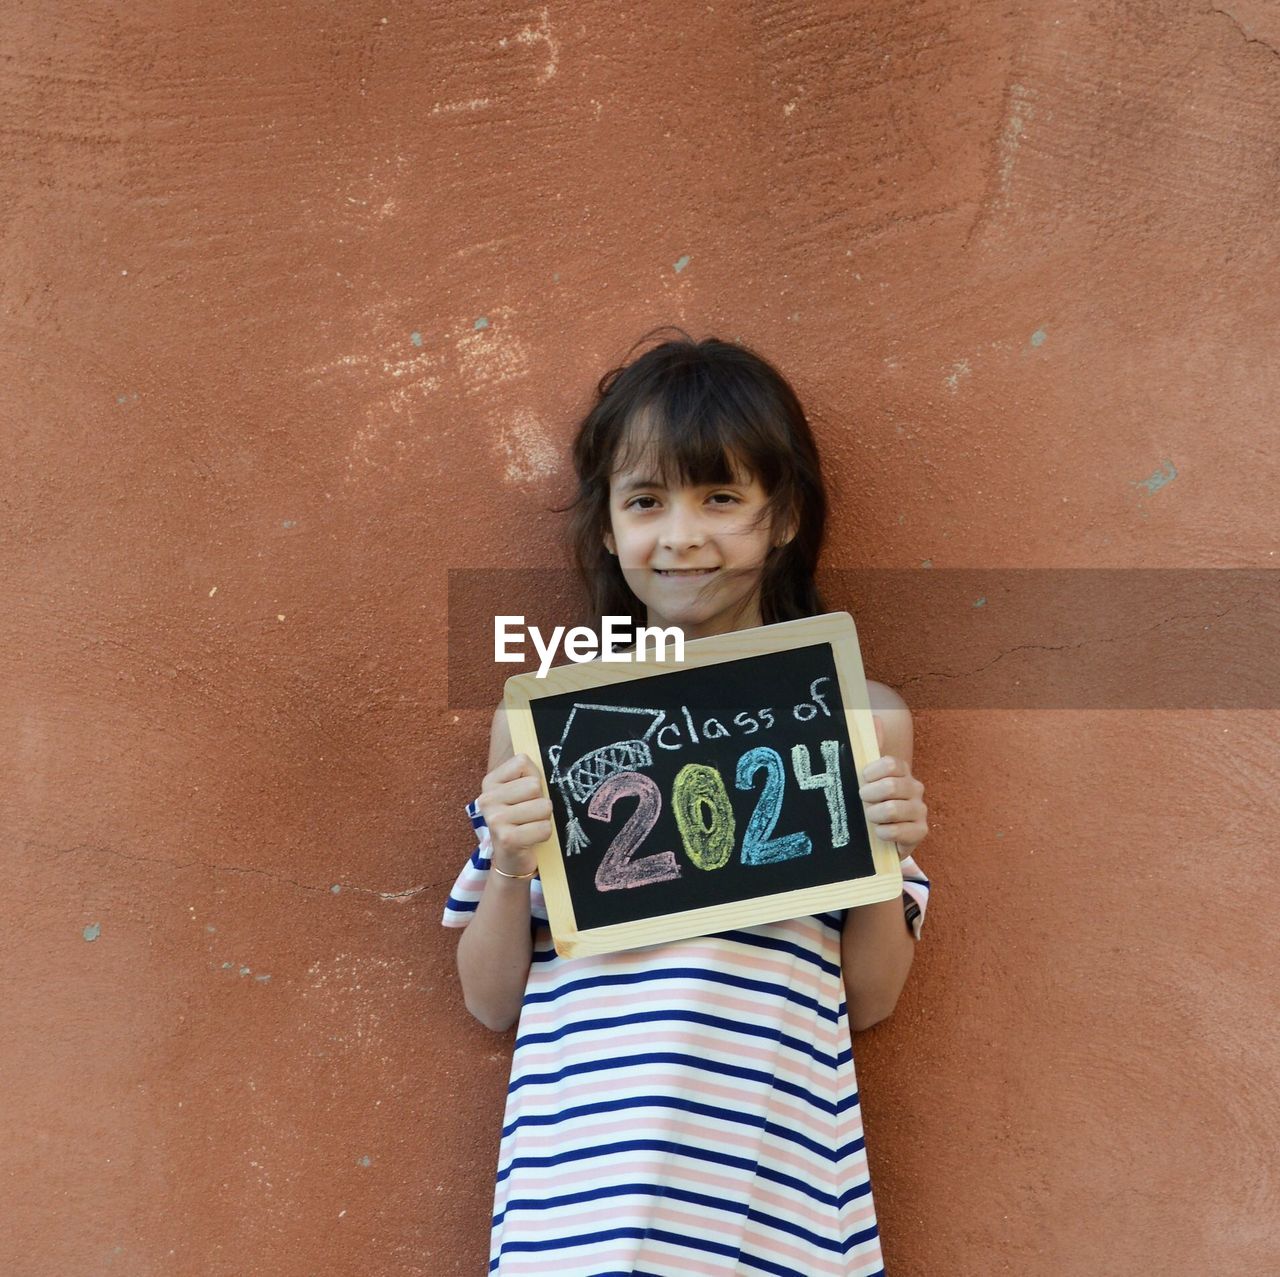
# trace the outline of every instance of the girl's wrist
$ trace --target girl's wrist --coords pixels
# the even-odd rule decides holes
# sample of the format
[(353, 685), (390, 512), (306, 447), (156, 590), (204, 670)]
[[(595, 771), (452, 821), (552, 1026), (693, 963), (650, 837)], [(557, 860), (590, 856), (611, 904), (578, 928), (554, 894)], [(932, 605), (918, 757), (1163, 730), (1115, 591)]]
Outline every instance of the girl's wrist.
[(537, 875), (536, 865), (532, 870), (521, 872), (514, 868), (505, 869), (499, 866), (494, 859), (490, 866), (492, 870), (500, 880), (512, 882), (529, 882)]

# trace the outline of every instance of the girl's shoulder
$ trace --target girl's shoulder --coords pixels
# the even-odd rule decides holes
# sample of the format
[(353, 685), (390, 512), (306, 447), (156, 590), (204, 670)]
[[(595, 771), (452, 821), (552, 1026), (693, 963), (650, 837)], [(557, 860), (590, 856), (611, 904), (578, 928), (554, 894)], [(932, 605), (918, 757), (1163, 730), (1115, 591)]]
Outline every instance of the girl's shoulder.
[(914, 747), (914, 730), (911, 712), (903, 698), (891, 687), (868, 679), (867, 685), (870, 708), (880, 719), (883, 727), (883, 742), (880, 748), (881, 754), (906, 761), (909, 767)]
[(907, 704), (900, 694), (887, 685), (868, 679), (866, 683), (870, 703), (873, 710), (908, 710)]

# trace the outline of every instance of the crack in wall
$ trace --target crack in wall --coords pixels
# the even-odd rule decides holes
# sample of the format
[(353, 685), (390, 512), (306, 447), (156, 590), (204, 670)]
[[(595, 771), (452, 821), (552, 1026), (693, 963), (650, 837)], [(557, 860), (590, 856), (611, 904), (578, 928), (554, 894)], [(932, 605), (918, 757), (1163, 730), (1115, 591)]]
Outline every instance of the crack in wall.
[(1213, 6), (1207, 12), (1227, 17), (1233, 23), (1244, 38), (1246, 43), (1257, 44), (1266, 49), (1273, 57), (1280, 58), (1280, 50), (1268, 41), (1256, 36), (1251, 35), (1240, 20), (1232, 13), (1225, 9)]
[[(1019, 644), (1000, 651), (994, 658), (982, 665), (970, 670), (953, 673), (944, 671), (927, 671), (921, 674), (905, 676), (900, 682), (901, 686), (931, 678), (959, 679), (972, 677), (987, 670), (1009, 655), (1021, 651), (1041, 651), (1056, 652), (1071, 651), (1095, 644), (1125, 642), (1156, 631), (1173, 622), (1181, 620), (1205, 620), (1205, 614), (1194, 613), (1190, 614), (1177, 614), (1162, 619), (1153, 625), (1130, 633), (1082, 640), (1078, 642), (1057, 645), (1045, 644)], [(1240, 607), (1244, 607), (1263, 597), (1262, 593), (1256, 593), (1241, 603), (1228, 608), (1221, 612), (1207, 614), (1214, 619), (1221, 619)]]

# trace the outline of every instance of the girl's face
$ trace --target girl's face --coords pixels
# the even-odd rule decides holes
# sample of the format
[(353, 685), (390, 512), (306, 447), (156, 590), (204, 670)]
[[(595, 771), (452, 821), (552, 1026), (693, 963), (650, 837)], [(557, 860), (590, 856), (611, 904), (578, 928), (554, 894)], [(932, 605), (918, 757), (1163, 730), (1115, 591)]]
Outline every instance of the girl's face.
[(688, 640), (761, 624), (759, 590), (763, 566), (771, 547), (791, 538), (776, 539), (764, 514), (768, 495), (755, 477), (738, 470), (732, 483), (666, 487), (654, 466), (615, 472), (610, 481), (610, 531), (603, 536), (607, 550), (619, 558), (621, 571), (630, 589), (647, 608), (646, 625), (680, 628)]

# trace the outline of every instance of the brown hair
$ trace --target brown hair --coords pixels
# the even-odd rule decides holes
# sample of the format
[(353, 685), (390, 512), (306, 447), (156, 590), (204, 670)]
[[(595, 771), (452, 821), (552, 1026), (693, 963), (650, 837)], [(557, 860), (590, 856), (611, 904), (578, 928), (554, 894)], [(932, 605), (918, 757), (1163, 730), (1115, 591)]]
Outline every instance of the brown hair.
[(629, 616), (634, 626), (646, 623), (644, 607), (627, 586), (618, 561), (602, 543), (610, 528), (610, 475), (633, 464), (637, 453), (653, 449), (665, 483), (676, 477), (685, 484), (731, 483), (735, 461), (759, 479), (769, 498), (763, 514), (778, 531), (794, 520), (795, 533), (787, 543), (771, 550), (763, 568), (760, 593), (761, 619), (766, 624), (815, 615), (825, 611), (814, 580), (825, 529), (827, 502), (816, 445), (801, 404), (789, 383), (768, 361), (745, 346), (708, 337), (697, 343), (679, 327), (663, 326), (641, 336), (631, 350), (668, 331), (678, 334), (604, 374), (597, 385), (595, 402), (579, 424), (571, 451), (579, 484), (575, 499), (556, 512), (571, 511), (569, 541), (597, 623), (604, 615)]

